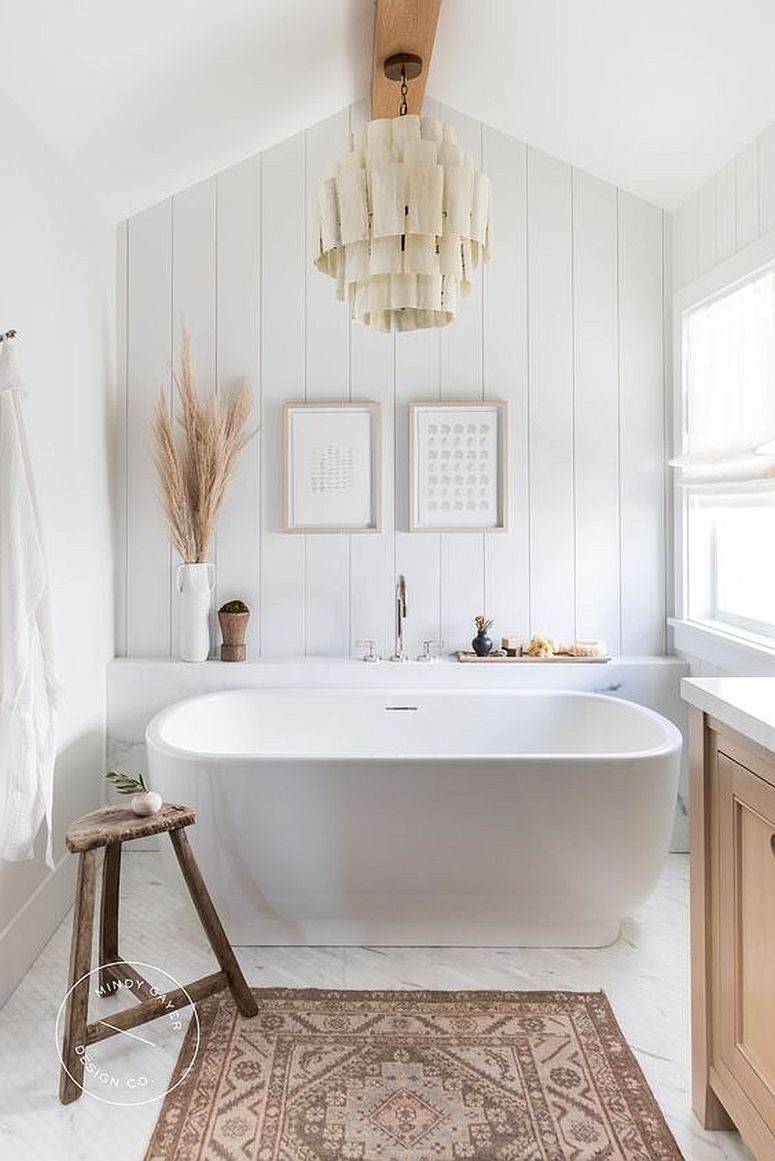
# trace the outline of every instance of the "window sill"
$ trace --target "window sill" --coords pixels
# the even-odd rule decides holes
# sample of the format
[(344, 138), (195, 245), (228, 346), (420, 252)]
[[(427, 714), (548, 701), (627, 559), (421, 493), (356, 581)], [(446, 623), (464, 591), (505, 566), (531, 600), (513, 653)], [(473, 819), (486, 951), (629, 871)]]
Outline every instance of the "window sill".
[(668, 624), (672, 630), (674, 650), (719, 668), (732, 675), (749, 676), (775, 676), (775, 643), (752, 635), (740, 635), (706, 624), (673, 618), (668, 618)]

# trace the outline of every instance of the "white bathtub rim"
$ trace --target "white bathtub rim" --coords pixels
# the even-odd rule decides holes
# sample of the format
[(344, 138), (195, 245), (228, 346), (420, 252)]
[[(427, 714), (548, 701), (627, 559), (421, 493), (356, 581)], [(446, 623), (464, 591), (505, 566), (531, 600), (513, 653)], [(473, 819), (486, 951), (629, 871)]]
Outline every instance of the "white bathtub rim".
[[(157, 712), (149, 722), (145, 732), (146, 746), (172, 757), (212, 764), (229, 762), (325, 762), (350, 763), (443, 762), (462, 763), (531, 762), (544, 763), (572, 761), (584, 765), (670, 757), (680, 750), (683, 744), (682, 732), (665, 716), (639, 703), (594, 692), (567, 690), (528, 690), (492, 689), (472, 690), (384, 689), (364, 691), (360, 688), (306, 689), (284, 686), (246, 686), (198, 694), (179, 699)], [(608, 751), (581, 753), (575, 751), (537, 752), (442, 753), (436, 754), (406, 752), (386, 753), (315, 753), (290, 751), (233, 753), (192, 749), (172, 745), (161, 734), (168, 718), (185, 705), (207, 703), (236, 692), (279, 693), (301, 693), (333, 698), (351, 694), (401, 698), (426, 697), (430, 694), (469, 696), (478, 698), (509, 697), (547, 698), (562, 697), (589, 699), (627, 705), (659, 725), (665, 734), (665, 742), (646, 750)]]

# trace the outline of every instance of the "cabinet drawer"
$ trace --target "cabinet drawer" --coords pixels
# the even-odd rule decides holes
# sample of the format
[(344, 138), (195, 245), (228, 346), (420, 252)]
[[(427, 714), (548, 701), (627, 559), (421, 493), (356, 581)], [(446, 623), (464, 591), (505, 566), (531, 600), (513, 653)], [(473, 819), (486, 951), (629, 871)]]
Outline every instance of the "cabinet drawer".
[(775, 788), (742, 765), (718, 751), (717, 787), (716, 878), (715, 882), (717, 929), (714, 942), (713, 1001), (713, 1055), (716, 1065), (728, 1070), (746, 1093), (769, 1128), (775, 1131)]

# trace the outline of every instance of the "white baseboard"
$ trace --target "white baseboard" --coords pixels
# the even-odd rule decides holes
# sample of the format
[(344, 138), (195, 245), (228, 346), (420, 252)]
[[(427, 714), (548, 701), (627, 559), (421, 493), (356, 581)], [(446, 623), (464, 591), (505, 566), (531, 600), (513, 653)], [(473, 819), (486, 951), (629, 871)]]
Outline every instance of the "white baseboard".
[(66, 854), (41, 883), (0, 934), (0, 1008), (4, 1004), (21, 981), (72, 905), (74, 896), (75, 875), (77, 860)]

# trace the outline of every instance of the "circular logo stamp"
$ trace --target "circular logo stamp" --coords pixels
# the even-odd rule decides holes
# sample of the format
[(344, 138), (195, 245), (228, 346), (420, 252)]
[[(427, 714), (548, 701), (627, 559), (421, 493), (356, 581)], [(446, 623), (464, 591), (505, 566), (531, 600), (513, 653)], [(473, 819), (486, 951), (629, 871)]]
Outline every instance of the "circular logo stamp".
[[(160, 1100), (184, 1081), (195, 1061), (200, 1045), (200, 1026), (197, 1010), (184, 986), (167, 971), (149, 963), (125, 960), (94, 968), (75, 983), (62, 1000), (55, 1023), (55, 1043), (61, 1065), (84, 1093), (104, 1103), (122, 1106), (140, 1105)], [(61, 1046), (68, 1001), (76, 989), (88, 989), (89, 1025), (94, 1031), (85, 1044), (74, 1044), (74, 1052), (84, 1068), (82, 1078), (65, 1065)], [(148, 1022), (123, 1028), (123, 1017), (118, 1014), (130, 1012), (133, 1004), (149, 1004), (159, 1008), (159, 1015)], [(178, 1007), (171, 997), (173, 991), (184, 994), (186, 1002)], [(103, 967), (113, 968), (109, 981), (104, 982)], [(185, 1039), (192, 1016), (193, 1020), (192, 1035)], [(185, 1056), (180, 1056), (185, 1044)]]

